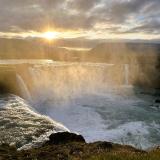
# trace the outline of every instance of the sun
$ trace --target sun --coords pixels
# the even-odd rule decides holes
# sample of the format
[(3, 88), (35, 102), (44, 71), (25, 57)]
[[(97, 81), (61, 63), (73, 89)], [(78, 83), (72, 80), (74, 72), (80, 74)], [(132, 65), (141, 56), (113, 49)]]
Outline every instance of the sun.
[(42, 35), (42, 37), (50, 41), (57, 38), (58, 34), (57, 32), (47, 31), (48, 32), (44, 32)]

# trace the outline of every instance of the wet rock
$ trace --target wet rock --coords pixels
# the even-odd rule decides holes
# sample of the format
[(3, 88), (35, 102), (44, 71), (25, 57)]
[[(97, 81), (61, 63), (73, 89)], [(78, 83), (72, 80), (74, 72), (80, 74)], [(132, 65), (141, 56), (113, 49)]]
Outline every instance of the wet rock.
[(155, 102), (156, 103), (160, 103), (160, 99), (156, 99)]
[(51, 134), (49, 137), (49, 142), (47, 143), (51, 144), (55, 144), (55, 145), (59, 144), (63, 144), (73, 142), (78, 142), (85, 143), (85, 138), (84, 140), (83, 136), (75, 134), (76, 133), (64, 132), (57, 132), (59, 133)]

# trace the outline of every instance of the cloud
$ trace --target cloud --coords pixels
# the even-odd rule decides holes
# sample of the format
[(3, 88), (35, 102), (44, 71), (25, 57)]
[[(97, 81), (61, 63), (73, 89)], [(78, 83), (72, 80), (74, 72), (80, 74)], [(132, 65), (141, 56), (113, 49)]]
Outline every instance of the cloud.
[(128, 1), (122, 1), (122, 2), (120, 1), (116, 3), (112, 4), (112, 5), (109, 12), (110, 20), (112, 22), (122, 23), (127, 21), (130, 16), (134, 16), (134, 15), (138, 16), (141, 12), (145, 6), (146, 5), (151, 2), (149, 1), (151, 0), (132, 0)]
[(160, 21), (150, 20), (152, 21), (147, 21), (143, 24), (137, 27), (135, 27), (129, 30), (122, 32), (120, 33), (139, 33), (140, 32), (147, 33), (152, 34), (150, 33), (155, 34), (160, 34)]
[(88, 31), (103, 32), (115, 34), (124, 34), (133, 33), (140, 34), (138, 33), (155, 34), (160, 34), (159, 23), (160, 25), (160, 12), (159, 8), (160, 4), (160, 0), (102, 0), (24, 0), (26, 1), (18, 0), (0, 0), (0, 32), (15, 32), (26, 31), (26, 32), (31, 30), (36, 31), (42, 31), (48, 26), (57, 30), (79, 30), (87, 32)]
[(67, 3), (62, 0), (38, 0), (32, 1), (34, 0), (28, 0), (23, 3), (22, 1), (18, 0), (11, 0), (13, 1), (5, 0), (0, 0), (0, 15), (1, 13), (0, 22), (0, 30), (2, 31), (6, 31), (11, 30), (16, 27), (17, 28), (24, 30), (34, 30), (39, 31), (43, 29), (48, 25), (49, 25), (54, 28), (67, 29), (79, 29), (91, 27), (91, 22), (90, 17), (88, 17), (82, 12), (77, 14), (73, 14), (70, 12), (71, 8), (65, 8), (66, 4)]
[(95, 5), (99, 4), (97, 3), (101, 1), (97, 0), (69, 0), (67, 5), (68, 5), (69, 8), (78, 10), (79, 11), (88, 11), (93, 8), (95, 7)]

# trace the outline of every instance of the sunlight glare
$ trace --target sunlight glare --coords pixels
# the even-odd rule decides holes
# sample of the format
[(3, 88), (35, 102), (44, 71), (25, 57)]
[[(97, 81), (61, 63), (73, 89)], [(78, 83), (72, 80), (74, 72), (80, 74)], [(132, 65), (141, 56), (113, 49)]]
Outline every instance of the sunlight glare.
[(48, 40), (52, 40), (57, 38), (58, 34), (57, 32), (48, 31), (44, 33), (43, 33), (42, 37)]

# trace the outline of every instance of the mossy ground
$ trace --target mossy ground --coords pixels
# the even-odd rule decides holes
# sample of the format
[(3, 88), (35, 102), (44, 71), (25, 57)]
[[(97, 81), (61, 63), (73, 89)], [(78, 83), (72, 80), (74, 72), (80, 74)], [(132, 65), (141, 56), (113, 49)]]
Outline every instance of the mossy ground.
[(145, 152), (134, 148), (133, 147), (115, 144), (109, 145), (107, 143), (99, 142), (92, 143), (90, 144), (73, 142), (73, 143), (64, 144), (56, 145), (45, 145), (39, 148), (35, 149), (31, 149), (24, 151), (17, 151), (15, 147), (11, 147), (7, 145), (1, 145), (0, 148), (0, 160), (160, 160), (160, 149), (155, 149), (149, 152)]

